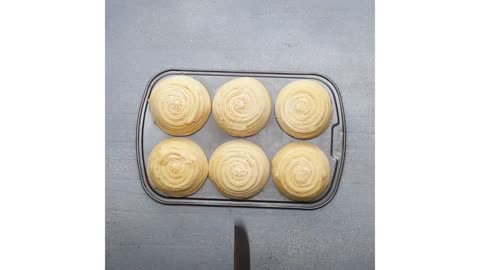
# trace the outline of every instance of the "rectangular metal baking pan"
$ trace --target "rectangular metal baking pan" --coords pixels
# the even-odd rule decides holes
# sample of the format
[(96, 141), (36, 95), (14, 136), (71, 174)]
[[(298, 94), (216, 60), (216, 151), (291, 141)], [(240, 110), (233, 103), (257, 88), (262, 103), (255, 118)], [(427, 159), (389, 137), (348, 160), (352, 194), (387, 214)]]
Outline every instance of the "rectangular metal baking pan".
[[(136, 140), (137, 160), (141, 183), (147, 194), (156, 201), (164, 204), (177, 205), (244, 207), (276, 208), (291, 209), (314, 209), (322, 207), (332, 200), (339, 186), (345, 158), (346, 136), (345, 117), (340, 93), (333, 81), (322, 75), (306, 73), (259, 72), (171, 69), (162, 72), (154, 76), (147, 84), (140, 106), (138, 117), (136, 133)], [(148, 108), (148, 99), (155, 83), (163, 78), (176, 75), (187, 75), (199, 80), (207, 89), (212, 100), (216, 92), (222, 84), (236, 77), (252, 77), (258, 79), (268, 90), (271, 96), (272, 108), (271, 116), (266, 127), (257, 134), (243, 139), (254, 142), (264, 150), (269, 159), (270, 163), (274, 155), (287, 143), (298, 141), (305, 141), (318, 145), (328, 156), (331, 168), (331, 184), (318, 200), (311, 202), (294, 202), (282, 196), (275, 187), (270, 174), (268, 182), (262, 192), (247, 200), (233, 200), (225, 197), (217, 191), (209, 178), (198, 192), (186, 198), (176, 198), (170, 197), (154, 189), (149, 183), (146, 172), (146, 161), (153, 147), (162, 140), (171, 137), (155, 125)], [(329, 92), (334, 108), (333, 118), (330, 126), (321, 136), (308, 140), (301, 140), (293, 138), (283, 132), (276, 121), (273, 108), (279, 91), (288, 83), (300, 79), (306, 79), (315, 80), (323, 84)], [(229, 140), (238, 139), (227, 134), (216, 124), (212, 113), (206, 124), (198, 132), (186, 137), (191, 139), (201, 146), (208, 158), (218, 146)]]

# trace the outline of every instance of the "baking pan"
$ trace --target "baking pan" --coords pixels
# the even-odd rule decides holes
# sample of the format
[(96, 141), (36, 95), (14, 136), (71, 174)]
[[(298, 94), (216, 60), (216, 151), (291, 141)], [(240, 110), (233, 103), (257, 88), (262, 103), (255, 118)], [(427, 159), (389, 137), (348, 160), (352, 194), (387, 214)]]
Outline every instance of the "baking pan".
[[(154, 76), (147, 84), (140, 106), (138, 117), (136, 133), (136, 140), (137, 160), (141, 183), (147, 194), (156, 201), (164, 204), (181, 205), (276, 208), (293, 209), (314, 209), (322, 207), (332, 200), (339, 186), (345, 158), (346, 136), (345, 117), (340, 93), (333, 81), (323, 75), (307, 73), (259, 72), (237, 71), (199, 70), (172, 69), (161, 72)], [(218, 192), (209, 178), (198, 192), (186, 198), (178, 198), (170, 197), (153, 188), (147, 179), (146, 162), (153, 147), (162, 140), (171, 137), (156, 126), (149, 111), (148, 99), (155, 83), (163, 78), (176, 75), (185, 75), (190, 76), (201, 82), (207, 88), (212, 101), (216, 92), (225, 82), (238, 77), (253, 77), (260, 81), (270, 93), (272, 105), (271, 115), (266, 127), (254, 136), (243, 138), (259, 145), (264, 151), (271, 162), (274, 155), (286, 144), (297, 141), (305, 141), (318, 145), (326, 154), (329, 159), (331, 168), (331, 178), (330, 185), (318, 200), (311, 202), (296, 202), (283, 197), (276, 188), (270, 174), (268, 182), (264, 189), (254, 197), (246, 200), (233, 200), (225, 197)], [(300, 79), (306, 79), (315, 80), (323, 84), (329, 92), (334, 109), (331, 125), (323, 134), (315, 138), (307, 140), (300, 140), (292, 137), (282, 131), (275, 118), (274, 109), (275, 100), (280, 90), (289, 83)], [(212, 114), (206, 124), (197, 132), (187, 137), (201, 146), (208, 158), (218, 146), (230, 140), (239, 139), (226, 134), (216, 123)]]

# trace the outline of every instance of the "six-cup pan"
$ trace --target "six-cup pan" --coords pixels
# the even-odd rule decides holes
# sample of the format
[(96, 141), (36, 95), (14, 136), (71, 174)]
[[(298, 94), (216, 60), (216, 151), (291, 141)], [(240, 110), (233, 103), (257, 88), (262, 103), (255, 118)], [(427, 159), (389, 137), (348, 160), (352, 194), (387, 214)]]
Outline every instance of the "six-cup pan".
[[(339, 186), (345, 158), (346, 132), (343, 106), (340, 93), (333, 81), (323, 75), (304, 73), (254, 72), (235, 71), (181, 70), (166, 70), (154, 76), (147, 84), (140, 106), (137, 124), (136, 141), (137, 159), (141, 183), (148, 195), (157, 202), (172, 205), (227, 206), (302, 209), (315, 209), (323, 206), (332, 200)], [(248, 200), (234, 200), (227, 198), (220, 193), (208, 178), (203, 186), (194, 194), (185, 198), (176, 198), (163, 194), (152, 186), (148, 180), (146, 169), (146, 162), (154, 146), (164, 139), (173, 137), (164, 132), (155, 124), (149, 111), (148, 99), (154, 86), (160, 80), (175, 75), (184, 75), (189, 76), (201, 82), (206, 88), (212, 99), (220, 87), (226, 82), (232, 79), (242, 77), (250, 77), (259, 80), (269, 92), (271, 98), (272, 110), (267, 125), (258, 133), (250, 137), (242, 138), (260, 146), (271, 162), (274, 155), (285, 145), (292, 142), (304, 141), (319, 146), (328, 157), (330, 165), (330, 179), (328, 188), (315, 201), (305, 202), (292, 201), (282, 196), (273, 183), (271, 173), (266, 185), (260, 193)], [(277, 95), (284, 86), (291, 82), (304, 79), (314, 80), (322, 84), (329, 93), (333, 107), (333, 115), (331, 123), (327, 130), (321, 135), (311, 139), (301, 140), (291, 137), (282, 130), (277, 123), (273, 109)], [(201, 129), (195, 133), (185, 137), (197, 143), (204, 151), (208, 159), (221, 144), (238, 138), (230, 136), (219, 127), (215, 121), (212, 114)]]

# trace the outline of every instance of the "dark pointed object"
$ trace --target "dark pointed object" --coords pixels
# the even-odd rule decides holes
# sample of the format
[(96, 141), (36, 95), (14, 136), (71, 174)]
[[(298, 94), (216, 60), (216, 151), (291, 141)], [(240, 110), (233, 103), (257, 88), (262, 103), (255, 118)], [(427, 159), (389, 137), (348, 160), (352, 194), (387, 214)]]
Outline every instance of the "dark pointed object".
[(249, 245), (248, 236), (245, 229), (243, 225), (235, 222), (234, 235), (234, 270), (250, 270), (250, 252)]

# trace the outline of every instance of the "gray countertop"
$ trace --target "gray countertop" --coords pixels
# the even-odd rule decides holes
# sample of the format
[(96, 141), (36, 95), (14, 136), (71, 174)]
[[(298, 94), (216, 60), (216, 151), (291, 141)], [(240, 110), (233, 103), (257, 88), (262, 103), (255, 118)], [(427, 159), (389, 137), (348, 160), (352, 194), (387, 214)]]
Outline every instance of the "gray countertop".
[[(202, 1), (106, 0), (106, 269), (233, 269), (233, 224), (235, 219), (243, 220), (249, 234), (252, 269), (374, 269), (374, 4), (373, 0), (356, 1)], [(311, 72), (325, 74), (336, 82), (342, 94), (345, 109), (347, 128), (346, 161), (339, 189), (333, 201), (323, 208), (311, 211), (179, 206), (168, 206), (160, 204), (149, 198), (141, 187), (135, 156), (135, 131), (138, 108), (147, 82), (154, 74), (169, 68), (191, 68), (266, 71)]]

